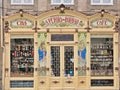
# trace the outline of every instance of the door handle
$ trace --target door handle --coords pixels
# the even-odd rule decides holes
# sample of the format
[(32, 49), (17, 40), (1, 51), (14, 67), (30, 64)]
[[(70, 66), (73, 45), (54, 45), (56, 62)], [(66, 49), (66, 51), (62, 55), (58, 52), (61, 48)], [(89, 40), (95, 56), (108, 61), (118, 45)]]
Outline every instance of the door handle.
[(78, 68), (78, 67), (76, 67), (75, 69), (77, 72)]
[(89, 67), (85, 67), (87, 68), (85, 69), (89, 71), (91, 69)]
[(55, 84), (59, 83), (59, 81), (56, 81), (56, 80), (52, 82)]
[(47, 71), (49, 71), (49, 68), (46, 68)]
[(69, 80), (65, 82), (69, 84), (73, 83), (73, 81)]
[(44, 81), (40, 81), (41, 85), (42, 84), (46, 83)]

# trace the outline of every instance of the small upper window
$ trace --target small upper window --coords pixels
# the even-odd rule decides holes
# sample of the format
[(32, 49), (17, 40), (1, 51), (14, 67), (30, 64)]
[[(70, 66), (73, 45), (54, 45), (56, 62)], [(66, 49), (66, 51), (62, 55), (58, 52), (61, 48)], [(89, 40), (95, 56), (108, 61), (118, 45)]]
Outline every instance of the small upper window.
[(113, 5), (113, 0), (91, 0), (91, 5)]
[(69, 5), (73, 5), (74, 4), (74, 0), (51, 0), (51, 4), (56, 5), (62, 4)]
[(11, 4), (14, 5), (33, 5), (34, 4), (34, 0), (11, 0)]

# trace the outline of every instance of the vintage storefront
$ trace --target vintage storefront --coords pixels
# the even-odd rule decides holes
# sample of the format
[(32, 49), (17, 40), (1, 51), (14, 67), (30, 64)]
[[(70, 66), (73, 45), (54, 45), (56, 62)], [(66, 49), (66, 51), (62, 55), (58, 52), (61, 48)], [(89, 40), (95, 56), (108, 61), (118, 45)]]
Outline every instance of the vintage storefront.
[(87, 16), (79, 12), (69, 10), (65, 10), (65, 13), (59, 13), (59, 10), (53, 10), (44, 13), (37, 16), (33, 16), (29, 14), (25, 13), (21, 17), (19, 13), (9, 16), (5, 17), (5, 42), (4, 63), (3, 61), (4, 69), (3, 84), (5, 90), (87, 90), (97, 90), (97, 89), (101, 90), (105, 89), (106, 90), (118, 90), (119, 86), (118, 71), (118, 31), (114, 30), (115, 26), (115, 22), (118, 19), (106, 12), (103, 17), (99, 12), (91, 16)]

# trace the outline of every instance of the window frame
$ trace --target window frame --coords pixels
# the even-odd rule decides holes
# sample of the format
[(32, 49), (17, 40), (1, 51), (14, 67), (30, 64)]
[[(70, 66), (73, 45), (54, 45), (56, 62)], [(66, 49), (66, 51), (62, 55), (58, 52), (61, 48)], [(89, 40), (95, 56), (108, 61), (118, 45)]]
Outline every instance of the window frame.
[(113, 0), (110, 1), (112, 2), (108, 3), (103, 3), (104, 0), (100, 0), (100, 3), (96, 3), (92, 1), (94, 0), (91, 0), (91, 5), (113, 5)]
[(72, 3), (64, 3), (64, 0), (60, 0), (62, 1), (59, 3), (55, 3), (53, 2), (55, 1), (51, 0), (51, 5), (58, 5), (62, 4), (67, 5), (74, 5), (74, 1), (76, 0), (72, 0)]
[(29, 3), (25, 3), (24, 0), (21, 0), (21, 3), (15, 3), (13, 2), (15, 1), (11, 0), (11, 5), (34, 5), (34, 0), (31, 1), (33, 2)]
[[(33, 77), (34, 75), (34, 68), (33, 70), (34, 66), (34, 56), (35, 55), (31, 56), (29, 54), (30, 58), (27, 56), (26, 56), (22, 54), (22, 56), (17, 55), (19, 56), (16, 57), (15, 55), (15, 58), (12, 54), (12, 50), (14, 53), (14, 51), (18, 52), (20, 51), (18, 51), (15, 49), (14, 49), (18, 44), (21, 46), (19, 47), (31, 46), (31, 52), (32, 54), (32, 49), (34, 53), (35, 48), (34, 50), (34, 38), (33, 34), (24, 35), (20, 34), (12, 34), (10, 38), (10, 73), (10, 77), (24, 77), (22, 76), (27, 77)], [(28, 60), (26, 61), (30, 61), (31, 58), (31, 61), (33, 62), (24, 62), (26, 63), (22, 62), (28, 66), (30, 66), (30, 67), (26, 67), (30, 69), (31, 68), (32, 71), (27, 71), (28, 73), (29, 74), (25, 75), (26, 71), (25, 72), (21, 72), (23, 71), (18, 68), (20, 67), (17, 67), (17, 70), (14, 68), (12, 68), (16, 65), (15, 64), (18, 66), (20, 66), (21, 59), (20, 59), (21, 57), (23, 61)], [(19, 40), (26, 40), (22, 43), (20, 42), (18, 43), (17, 44), (18, 41)], [(27, 52), (26, 50), (22, 50), (21, 48), (20, 53), (21, 51), (22, 53), (26, 51)], [(16, 64), (16, 63), (12, 61), (16, 61), (20, 62)], [(15, 74), (18, 74), (20, 72), (22, 73), (16, 76)], [(17, 42), (13, 42), (15, 43), (11, 42), (11, 41), (15, 41), (16, 39)], [(28, 40), (32, 40), (32, 42), (31, 43), (27, 43), (31, 41)], [(17, 72), (13, 72), (16, 70)], [(33, 45), (33, 49), (32, 48)], [(24, 68), (25, 70), (25, 67)], [(30, 76), (27, 76), (28, 75)]]

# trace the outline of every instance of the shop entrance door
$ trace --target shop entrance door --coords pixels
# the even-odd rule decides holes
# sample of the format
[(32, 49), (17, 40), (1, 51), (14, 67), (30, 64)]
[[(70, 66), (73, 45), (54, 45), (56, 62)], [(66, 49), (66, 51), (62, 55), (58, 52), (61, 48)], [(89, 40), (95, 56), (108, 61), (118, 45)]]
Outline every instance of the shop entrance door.
[(52, 87), (56, 88), (54, 87), (59, 88), (69, 88), (67, 87), (71, 88), (69, 87), (73, 88), (74, 86), (74, 80), (75, 72), (74, 68), (75, 66), (74, 62), (75, 56), (75, 46), (73, 45), (51, 45), (50, 48), (51, 59), (50, 64), (50, 76), (51, 74), (50, 80), (51, 81), (50, 84), (51, 89)]

